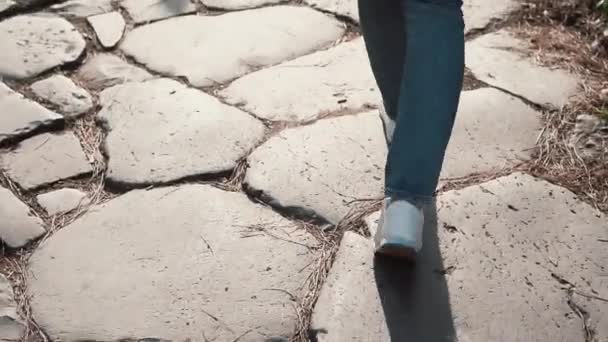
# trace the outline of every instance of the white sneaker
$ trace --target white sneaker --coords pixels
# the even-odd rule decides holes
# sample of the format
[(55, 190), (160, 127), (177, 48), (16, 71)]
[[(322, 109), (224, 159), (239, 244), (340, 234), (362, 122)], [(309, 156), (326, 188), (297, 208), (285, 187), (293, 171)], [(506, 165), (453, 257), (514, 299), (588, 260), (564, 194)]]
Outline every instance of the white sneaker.
[(380, 219), (375, 237), (375, 246), (376, 254), (408, 259), (412, 261), (415, 259), (417, 253), (422, 249), (423, 237), (424, 215), (422, 210), (409, 202), (404, 200), (392, 200), (387, 197), (384, 201)]

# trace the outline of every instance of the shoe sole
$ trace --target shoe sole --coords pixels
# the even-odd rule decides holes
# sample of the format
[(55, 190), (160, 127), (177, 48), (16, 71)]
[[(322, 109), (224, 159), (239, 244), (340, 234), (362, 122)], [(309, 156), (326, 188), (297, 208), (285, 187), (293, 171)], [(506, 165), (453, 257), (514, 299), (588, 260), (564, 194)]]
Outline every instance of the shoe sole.
[(416, 258), (416, 251), (412, 248), (401, 245), (393, 244), (385, 244), (376, 250), (375, 254), (394, 258), (403, 259), (411, 262), (415, 262)]

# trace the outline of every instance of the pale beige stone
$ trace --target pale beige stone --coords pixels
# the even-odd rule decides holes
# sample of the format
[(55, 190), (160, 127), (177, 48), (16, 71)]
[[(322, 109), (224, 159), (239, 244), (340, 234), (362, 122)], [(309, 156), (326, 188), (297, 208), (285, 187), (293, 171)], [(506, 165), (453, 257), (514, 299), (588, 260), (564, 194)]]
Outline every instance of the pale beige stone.
[(68, 188), (62, 188), (64, 189), (55, 190), (47, 193), (41, 194), (36, 197), (37, 201), (46, 211), (50, 215), (54, 215), (70, 211), (79, 207), (88, 205), (90, 202), (86, 194), (79, 190)]
[(184, 16), (139, 27), (128, 33), (120, 47), (123, 51), (151, 69), (169, 75), (186, 77), (191, 84), (198, 87), (220, 84), (245, 74), (257, 68), (271, 65), (309, 53), (328, 46), (341, 37), (345, 29), (341, 23), (323, 14), (306, 7), (286, 6), (273, 6), (266, 8), (236, 12), (215, 16)]
[(248, 158), (249, 169), (246, 175), (245, 182), (252, 190), (259, 191), (273, 204), (280, 207), (298, 209), (310, 215), (317, 215), (333, 223), (337, 223), (346, 215), (357, 200), (382, 197), (382, 192), (386, 146), (377, 110), (361, 114), (321, 120), (311, 125), (284, 130), (256, 149)]
[(190, 176), (226, 171), (235, 167), (238, 160), (246, 155), (264, 136), (265, 128), (261, 122), (244, 112), (223, 104), (212, 96), (169, 79), (159, 79), (140, 83), (129, 83), (113, 87), (100, 93), (100, 102), (103, 107), (98, 116), (109, 128), (105, 143), (106, 150), (109, 156), (107, 176), (109, 180), (126, 184), (140, 184), (168, 182)]
[(306, 0), (307, 3), (313, 6), (326, 11), (338, 14), (343, 16), (348, 17), (357, 22), (359, 21), (358, 0)]
[(0, 166), (5, 169), (7, 176), (27, 190), (32, 189), (61, 180), (76, 177), (89, 173), (93, 170), (82, 149), (79, 140), (71, 133), (67, 132), (59, 134), (42, 134), (28, 139), (22, 142), (13, 150), (0, 156)]
[(116, 341), (128, 336), (137, 340), (148, 338), (177, 341), (191, 340), (204, 341), (265, 341), (270, 336), (290, 337), (295, 330), (297, 319), (295, 307), (303, 294), (302, 287), (314, 264), (316, 240), (304, 230), (266, 207), (253, 203), (243, 193), (227, 192), (205, 185), (183, 185), (185, 186), (133, 191), (89, 210), (83, 217), (54, 234), (36, 250), (30, 260), (27, 274), (32, 311), (36, 321), (54, 341)]
[(123, 35), (126, 25), (125, 21), (120, 12), (114, 11), (115, 12), (106, 13), (88, 17), (87, 20), (94, 30), (101, 45), (106, 48), (112, 48), (119, 42)]
[(144, 70), (128, 63), (114, 55), (103, 53), (95, 55), (82, 66), (77, 73), (79, 79), (90, 88), (98, 90), (122, 83), (127, 82), (134, 82), (147, 80), (154, 78), (151, 74)]
[(62, 75), (55, 75), (36, 82), (31, 85), (31, 89), (35, 95), (48, 101), (58, 107), (59, 111), (65, 116), (76, 116), (85, 113), (93, 108), (93, 101), (91, 95), (85, 90), (76, 85), (72, 80)]
[(504, 30), (484, 35), (467, 43), (466, 48), (467, 52), (466, 63), (476, 78), (491, 85), (502, 88), (538, 104), (560, 107), (568, 103), (571, 97), (578, 93), (578, 77), (562, 69), (545, 67), (536, 64), (532, 56), (528, 56), (530, 51), (525, 41), (515, 38), (513, 34)]
[(0, 239), (10, 247), (17, 248), (24, 246), (30, 241), (39, 237), (45, 233), (42, 221), (38, 218), (30, 214), (30, 209), (7, 189), (0, 187)]
[(27, 99), (0, 82), (0, 142), (4, 140), (18, 137), (32, 132), (42, 127), (52, 125), (63, 119), (62, 116), (47, 109), (35, 102)]
[(85, 17), (99, 14), (112, 11), (112, 0), (70, 0), (51, 6), (51, 10), (58, 13), (65, 15), (79, 17)]
[(135, 23), (139, 23), (168, 18), (182, 14), (192, 13), (196, 11), (196, 7), (191, 0), (122, 0), (121, 5), (129, 14)]
[(340, 111), (361, 111), (371, 107), (376, 107), (382, 101), (370, 67), (363, 40), (359, 38), (353, 41), (341, 44), (335, 47), (252, 73), (237, 80), (218, 94), (228, 102), (241, 107), (264, 119), (287, 121), (305, 121), (314, 119), (325, 114)]
[(486, 28), (492, 21), (507, 19), (509, 13), (517, 9), (521, 5), (515, 0), (495, 0), (491, 1), (483, 0), (464, 0), (463, 9), (466, 31)]
[(63, 18), (50, 16), (20, 15), (0, 22), (0, 77), (5, 77), (11, 79), (23, 79), (35, 76), (43, 72), (66, 63), (74, 62), (83, 52), (86, 44), (83, 38), (73, 25)]
[(441, 175), (443, 179), (463, 177), (474, 173), (495, 172), (523, 161), (529, 159), (541, 129), (541, 114), (515, 97), (492, 88), (482, 88), (477, 90), (462, 92), (460, 104), (454, 129), (446, 154), (443, 171)]
[(608, 251), (598, 238), (608, 230), (608, 220), (592, 207), (582, 202), (567, 190), (524, 174), (517, 173), (481, 185), (447, 193), (437, 202), (442, 223), (439, 227), (445, 264), (454, 267), (448, 279), (455, 322), (459, 335), (471, 341), (501, 339), (535, 341), (572, 341), (582, 338), (581, 319), (567, 304), (568, 293), (556, 277), (562, 277), (576, 286), (578, 290), (588, 293), (595, 291), (602, 297), (607, 297), (608, 281), (600, 275), (606, 272), (606, 267), (602, 261), (608, 259)]

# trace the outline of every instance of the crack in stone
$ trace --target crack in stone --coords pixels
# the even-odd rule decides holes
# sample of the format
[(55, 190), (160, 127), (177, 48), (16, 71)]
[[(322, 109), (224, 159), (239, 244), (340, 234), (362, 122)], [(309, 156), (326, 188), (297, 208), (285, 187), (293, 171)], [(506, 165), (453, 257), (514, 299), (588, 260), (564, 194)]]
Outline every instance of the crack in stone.
[(553, 278), (560, 284), (565, 287), (567, 304), (574, 313), (581, 319), (583, 326), (584, 338), (584, 342), (595, 342), (596, 331), (591, 325), (590, 321), (591, 317), (590, 313), (586, 310), (580, 305), (575, 302), (573, 295), (578, 294), (580, 295), (576, 289), (576, 285), (572, 283), (563, 277), (555, 273), (551, 273), (552, 278)]

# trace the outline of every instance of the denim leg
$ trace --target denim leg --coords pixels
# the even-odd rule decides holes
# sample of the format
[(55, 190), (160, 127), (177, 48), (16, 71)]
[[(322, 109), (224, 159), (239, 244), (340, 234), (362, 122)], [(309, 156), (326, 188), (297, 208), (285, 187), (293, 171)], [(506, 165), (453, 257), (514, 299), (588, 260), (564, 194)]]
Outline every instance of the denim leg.
[[(389, 152), (386, 168), (385, 190), (387, 196), (418, 201), (430, 200), (435, 192), (442, 166), (446, 148), (452, 131), (462, 87), (464, 66), (464, 26), (460, 0), (401, 0), (401, 7), (404, 17), (406, 52), (403, 61), (403, 76), (400, 84), (396, 126)], [(393, 73), (401, 73), (395, 69)], [(384, 50), (391, 50), (385, 46)]]
[(405, 26), (405, 18), (401, 9), (401, 0), (358, 0), (360, 23), (371, 67), (382, 96), (387, 115), (394, 120), (397, 116), (398, 105), (404, 65), (406, 43)]

